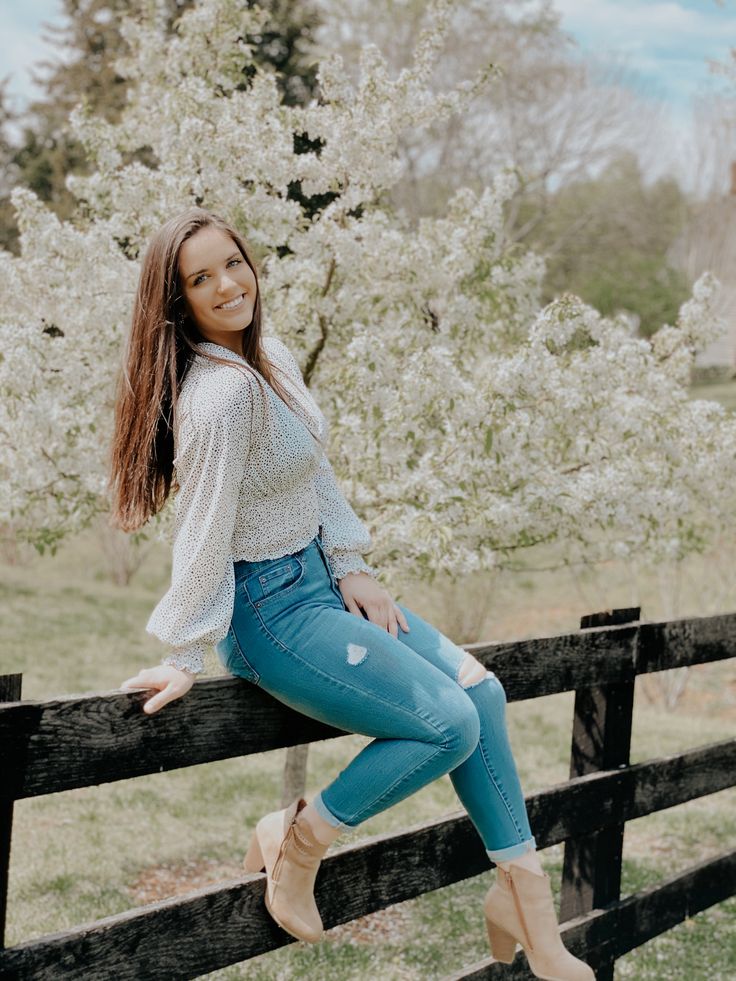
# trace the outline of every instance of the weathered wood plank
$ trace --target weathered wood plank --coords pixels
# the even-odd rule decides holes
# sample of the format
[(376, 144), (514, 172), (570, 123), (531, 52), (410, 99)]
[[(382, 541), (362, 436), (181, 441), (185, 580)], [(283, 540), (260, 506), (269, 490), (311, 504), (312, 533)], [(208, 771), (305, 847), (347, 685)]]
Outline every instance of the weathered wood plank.
[(0, 767), (3, 773), (0, 797), (24, 798), (246, 755), (346, 734), (342, 731), (295, 712), (248, 682), (229, 677), (197, 681), (186, 697), (173, 702), (160, 712), (148, 717), (140, 708), (150, 695), (150, 691), (118, 694), (102, 693), (43, 701), (22, 701), (0, 705)]
[[(243, 877), (22, 944), (0, 953), (0, 977), (7, 970), (16, 978), (90, 978), (142, 979), (171, 976), (184, 979), (253, 957), (293, 940), (276, 926), (262, 906), (265, 875)], [(481, 841), (464, 810), (417, 826), (396, 835), (381, 835), (337, 850), (322, 863), (317, 878), (315, 895), (327, 928), (483, 872), (491, 867)], [(736, 742), (735, 738), (683, 754), (635, 764), (627, 770), (585, 775), (526, 798), (531, 825), (541, 850), (572, 835), (592, 831), (602, 823), (629, 820), (663, 806), (667, 807), (736, 783)]]
[[(736, 894), (736, 849), (702, 861), (658, 884), (639, 891), (613, 903), (603, 911), (598, 909), (560, 924), (560, 932), (566, 947), (575, 955), (584, 959), (595, 969), (600, 960), (620, 957), (696, 914), (724, 901)], [(442, 981), (493, 981), (510, 978), (520, 981), (530, 981), (535, 976), (530, 972), (524, 951), (519, 949), (513, 963), (505, 965), (488, 958), (445, 977)]]
[(691, 665), (707, 663), (732, 657), (736, 654), (736, 613), (708, 617), (686, 618), (641, 624), (636, 667), (637, 675)]
[(619, 824), (736, 785), (736, 739), (728, 739), (681, 753), (652, 759), (617, 770), (592, 773), (555, 785), (539, 794), (526, 798), (535, 836), (546, 847), (577, 835), (590, 833), (602, 827)]
[[(36, 940), (0, 952), (0, 978), (10, 972), (17, 981), (28, 979), (115, 979), (121, 981), (175, 977), (183, 981), (295, 941), (275, 924), (263, 906), (265, 874), (234, 880)], [(467, 820), (456, 818), (437, 827), (437, 822), (395, 835), (376, 836), (368, 842), (344, 847), (322, 861), (315, 885), (315, 896), (327, 928), (444, 885), (455, 858), (462, 857), (469, 875), (478, 874), (489, 867), (489, 860), (474, 829)]]
[[(23, 798), (117, 780), (339, 736), (342, 731), (294, 712), (261, 690), (239, 679), (227, 677), (199, 680), (184, 698), (149, 717), (140, 709), (150, 692), (103, 692), (44, 701), (21, 701), (0, 703), (0, 762), (4, 777), (0, 790), (0, 798)], [(733, 656), (736, 649), (736, 613), (664, 623), (608, 627), (508, 644), (462, 645), (500, 676), (510, 702), (588, 686), (627, 682), (635, 673), (662, 670), (688, 662), (699, 663)]]
[(464, 645), (466, 649), (496, 673), (504, 685), (509, 701), (533, 698), (597, 684), (620, 682), (634, 676), (638, 633), (638, 624), (603, 628), (500, 644), (474, 644)]

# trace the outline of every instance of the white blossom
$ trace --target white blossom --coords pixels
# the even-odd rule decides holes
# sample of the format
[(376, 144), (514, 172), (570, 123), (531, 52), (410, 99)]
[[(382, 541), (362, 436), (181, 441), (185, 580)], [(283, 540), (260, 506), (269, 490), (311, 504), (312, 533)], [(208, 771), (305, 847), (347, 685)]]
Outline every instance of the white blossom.
[[(569, 293), (541, 307), (542, 257), (509, 249), (503, 233), (503, 207), (517, 188), (514, 172), (504, 170), (480, 193), (463, 187), (452, 195), (443, 215), (413, 223), (380, 203), (402, 174), (398, 145), (403, 132), (462, 109), (491, 73), (443, 94), (429, 87), (451, 6), (444, 0), (430, 5), (413, 62), (393, 78), (379, 49), (366, 46), (355, 85), (336, 54), (319, 64), (320, 100), (303, 107), (282, 105), (274, 75), (258, 67), (249, 88), (240, 88), (252, 54), (242, 39), (263, 29), (268, 13), (235, 0), (204, 0), (182, 14), (176, 38), (165, 43), (161, 5), (148, 0), (146, 18), (127, 19), (121, 27), (132, 52), (116, 66), (129, 80), (129, 99), (118, 124), (96, 118), (80, 103), (68, 121), (97, 169), (88, 176), (70, 176), (66, 183), (81, 203), (72, 221), (60, 222), (29, 189), (15, 188), (12, 197), (21, 230), (19, 257), (1, 251), (0, 470), (7, 489), (0, 516), (31, 542), (57, 541), (106, 509), (104, 467), (112, 422), (112, 384), (131, 316), (141, 250), (160, 223), (196, 201), (234, 221), (259, 256), (265, 325), (304, 359), (317, 343), (321, 348), (311, 386), (331, 425), (330, 455), (346, 495), (373, 532), (371, 562), (393, 576), (467, 573), (501, 567), (534, 542), (563, 542), (567, 561), (646, 555), (656, 561), (701, 549), (735, 524), (736, 422), (719, 405), (687, 398), (693, 353), (714, 335), (716, 281), (706, 273), (672, 325), (664, 325), (649, 341), (635, 336), (629, 317), (605, 317)], [(311, 222), (285, 192), (297, 180), (305, 194), (336, 194)], [(324, 141), (320, 152), (294, 154), (294, 132)], [(155, 168), (128, 159), (144, 145), (156, 156)]]

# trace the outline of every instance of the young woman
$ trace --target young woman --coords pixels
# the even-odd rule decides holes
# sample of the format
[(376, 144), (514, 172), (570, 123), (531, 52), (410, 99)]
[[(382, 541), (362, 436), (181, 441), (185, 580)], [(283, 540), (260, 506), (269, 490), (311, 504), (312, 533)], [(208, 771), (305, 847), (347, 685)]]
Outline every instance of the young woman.
[(129, 339), (118, 386), (109, 472), (114, 524), (127, 531), (136, 530), (161, 508), (175, 484), (176, 498), (171, 585), (152, 613), (146, 629), (171, 648), (160, 664), (124, 681), (121, 687), (156, 689), (143, 708), (149, 714), (187, 693), (203, 666), (206, 647), (214, 644), (223, 667), (300, 712), (346, 730), (375, 737), (309, 804), (304, 798), (259, 819), (244, 861), (246, 872), (267, 872), (266, 906), (274, 919), (293, 936), (314, 943), (324, 930), (312, 891), (320, 860), (344, 827), (352, 828), (447, 773), (499, 872), (485, 899), (484, 909), (493, 957), (511, 963), (519, 940), (537, 977), (574, 981), (595, 978), (592, 970), (562, 945), (549, 880), (539, 862), (507, 733), (505, 691), (495, 674), (388, 593), (361, 555), (371, 549), (370, 534), (343, 497), (325, 453), (327, 422), (305, 385), (295, 358), (282, 340), (262, 334), (257, 272), (241, 236), (224, 219), (195, 207), (166, 222), (154, 236), (144, 256)]

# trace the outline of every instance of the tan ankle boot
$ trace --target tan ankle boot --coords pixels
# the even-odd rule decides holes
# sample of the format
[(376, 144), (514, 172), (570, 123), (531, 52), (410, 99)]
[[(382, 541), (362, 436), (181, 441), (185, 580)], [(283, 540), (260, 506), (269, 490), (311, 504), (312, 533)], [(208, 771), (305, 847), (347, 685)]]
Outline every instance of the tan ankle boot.
[(313, 894), (315, 879), (321, 860), (329, 846), (323, 844), (315, 838), (308, 823), (299, 819), (299, 813), (307, 804), (305, 798), (298, 798), (286, 808), (266, 815), (258, 821), (243, 864), (246, 872), (267, 872), (265, 904), (271, 916), (280, 926), (294, 937), (310, 942), (317, 942), (323, 934), (323, 925)]
[(572, 955), (563, 945), (555, 912), (549, 875), (545, 872), (543, 876), (524, 867), (510, 863), (508, 871), (498, 866), (496, 880), (485, 897), (484, 909), (492, 956), (496, 960), (511, 964), (515, 956), (516, 942), (520, 942), (525, 951), (530, 968), (536, 977), (551, 981), (595, 981), (595, 975), (590, 966)]

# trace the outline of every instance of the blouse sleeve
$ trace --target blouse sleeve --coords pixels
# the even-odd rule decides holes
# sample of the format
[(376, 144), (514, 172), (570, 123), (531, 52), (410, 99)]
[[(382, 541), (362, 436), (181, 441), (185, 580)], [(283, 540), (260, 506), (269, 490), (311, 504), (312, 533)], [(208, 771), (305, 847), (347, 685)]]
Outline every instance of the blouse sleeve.
[(372, 546), (370, 533), (365, 525), (357, 516), (345, 498), (337, 482), (334, 471), (324, 452), (315, 478), (319, 507), (319, 518), (322, 531), (322, 543), (336, 579), (341, 579), (349, 572), (365, 572), (377, 578), (377, 570), (362, 559), (361, 552), (369, 552)]
[[(315, 479), (323, 546), (336, 579), (342, 579), (348, 572), (361, 571), (377, 577), (378, 571), (363, 560), (361, 553), (370, 551), (372, 544), (370, 533), (343, 495), (330, 462), (323, 452)], [(327, 430), (326, 420), (305, 384), (298, 363), (289, 349), (280, 339), (270, 337), (269, 342), (286, 369), (312, 402), (322, 418), (325, 437)]]
[(173, 648), (162, 662), (197, 674), (203, 672), (206, 645), (214, 645), (227, 634), (234, 606), (234, 569), (232, 555), (232, 539), (239, 496), (249, 450), (252, 401), (250, 381), (231, 368), (229, 376), (222, 386), (192, 418), (184, 445), (180, 446), (177, 459), (181, 461), (181, 479), (175, 507), (171, 585), (150, 616), (145, 630)]

